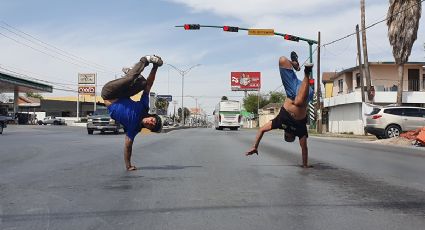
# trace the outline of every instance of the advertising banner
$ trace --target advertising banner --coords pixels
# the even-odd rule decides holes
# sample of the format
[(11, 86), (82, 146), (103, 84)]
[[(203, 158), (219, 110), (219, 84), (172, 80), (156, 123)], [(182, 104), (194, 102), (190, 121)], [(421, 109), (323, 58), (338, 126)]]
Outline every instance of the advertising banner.
[(256, 91), (260, 90), (261, 86), (261, 72), (231, 72), (231, 90), (234, 91)]

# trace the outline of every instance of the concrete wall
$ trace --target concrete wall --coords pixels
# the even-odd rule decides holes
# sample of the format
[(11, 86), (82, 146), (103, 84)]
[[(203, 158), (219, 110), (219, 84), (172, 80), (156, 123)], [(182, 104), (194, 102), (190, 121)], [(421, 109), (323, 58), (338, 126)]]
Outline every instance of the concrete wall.
[(273, 114), (261, 115), (260, 113), (259, 120), (259, 126), (261, 127), (271, 120), (275, 118), (277, 115), (278, 114)]
[[(387, 89), (391, 88), (393, 85), (397, 85), (398, 79), (398, 69), (397, 65), (393, 64), (371, 64), (370, 67), (371, 80), (371, 84), (374, 86), (376, 91), (384, 91), (384, 88)], [(353, 72), (349, 72), (345, 73), (338, 77), (333, 80), (332, 96), (338, 96), (336, 95), (346, 94), (358, 90), (356, 87), (356, 76), (359, 72), (359, 70), (354, 70)], [(424, 78), (425, 72), (421, 64), (405, 64), (404, 71), (404, 77), (403, 90), (408, 92), (408, 69), (419, 69), (419, 77), (420, 91), (424, 91)], [(343, 81), (343, 92), (339, 94), (339, 89), (338, 82), (341, 78)], [(325, 95), (329, 95), (331, 93), (327, 91), (330, 89), (326, 87)], [(364, 76), (364, 84), (366, 87), (366, 80)]]
[(355, 134), (360, 135), (364, 134), (363, 118), (362, 113), (362, 103), (355, 103), (353, 104), (340, 105), (338, 106), (329, 108), (329, 132), (334, 133), (351, 133)]

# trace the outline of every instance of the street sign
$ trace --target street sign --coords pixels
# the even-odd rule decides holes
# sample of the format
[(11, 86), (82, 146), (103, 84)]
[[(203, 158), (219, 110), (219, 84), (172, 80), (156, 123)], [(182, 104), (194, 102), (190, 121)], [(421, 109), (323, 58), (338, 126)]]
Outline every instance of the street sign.
[(78, 76), (78, 84), (96, 84), (96, 74), (94, 73), (79, 73)]
[(157, 99), (164, 99), (169, 102), (172, 102), (172, 95), (157, 95)]
[(258, 91), (261, 87), (261, 72), (231, 72), (231, 90), (234, 91)]
[(274, 29), (249, 29), (248, 31), (248, 35), (266, 36), (271, 36), (275, 35), (274, 33)]
[(94, 95), (95, 93), (95, 86), (79, 86), (78, 89), (79, 94)]

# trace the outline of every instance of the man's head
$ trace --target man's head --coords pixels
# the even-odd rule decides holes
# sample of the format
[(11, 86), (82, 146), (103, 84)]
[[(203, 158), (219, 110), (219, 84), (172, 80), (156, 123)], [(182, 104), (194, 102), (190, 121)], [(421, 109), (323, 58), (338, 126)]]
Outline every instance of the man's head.
[(295, 135), (292, 133), (285, 131), (284, 134), (284, 138), (286, 142), (294, 142), (295, 140)]
[(162, 121), (160, 117), (158, 115), (154, 114), (153, 115), (149, 115), (146, 117), (142, 119), (141, 124), (142, 122), (142, 127), (146, 128), (152, 131), (153, 132), (161, 132), (162, 128)]

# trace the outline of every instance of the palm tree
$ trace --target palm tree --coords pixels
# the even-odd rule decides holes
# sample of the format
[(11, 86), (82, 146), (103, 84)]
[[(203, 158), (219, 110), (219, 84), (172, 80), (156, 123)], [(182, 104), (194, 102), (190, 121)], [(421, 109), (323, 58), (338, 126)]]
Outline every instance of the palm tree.
[(401, 106), (402, 101), (404, 66), (410, 56), (412, 47), (417, 37), (417, 33), (419, 25), (419, 20), (421, 16), (421, 0), (389, 0), (390, 5), (389, 7), (387, 17), (388, 35), (390, 43), (393, 49), (393, 55), (398, 66), (398, 71), (399, 79), (397, 97), (397, 104)]

